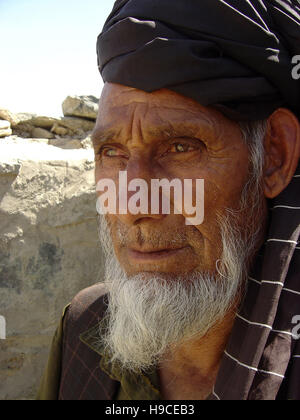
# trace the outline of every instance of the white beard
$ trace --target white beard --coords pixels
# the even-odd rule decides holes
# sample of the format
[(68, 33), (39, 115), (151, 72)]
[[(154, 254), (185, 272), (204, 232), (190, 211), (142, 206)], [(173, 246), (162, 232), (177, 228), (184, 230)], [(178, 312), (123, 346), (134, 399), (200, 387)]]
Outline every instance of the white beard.
[(258, 233), (252, 233), (250, 242), (248, 234), (244, 239), (236, 226), (236, 212), (228, 211), (227, 215), (220, 223), (220, 228), (223, 246), (223, 253), (221, 259), (216, 262), (216, 273), (212, 274), (195, 271), (184, 274), (175, 275), (160, 273), (141, 273), (129, 277), (121, 268), (115, 256), (110, 236), (110, 232), (104, 217), (100, 215), (99, 226), (99, 235), (105, 255), (105, 280), (109, 293), (109, 304), (107, 312), (109, 316), (109, 324), (107, 334), (101, 338), (110, 354), (112, 361), (117, 361), (125, 369), (135, 371), (148, 369), (154, 366), (168, 349), (191, 339), (203, 337), (217, 322), (221, 320), (236, 301), (245, 285), (247, 269), (247, 262)]

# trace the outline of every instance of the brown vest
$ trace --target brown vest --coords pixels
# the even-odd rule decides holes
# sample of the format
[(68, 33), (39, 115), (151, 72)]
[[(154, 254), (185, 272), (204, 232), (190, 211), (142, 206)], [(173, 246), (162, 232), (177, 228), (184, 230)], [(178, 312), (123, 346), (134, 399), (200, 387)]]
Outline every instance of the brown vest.
[(119, 390), (119, 382), (112, 380), (100, 367), (101, 355), (84, 342), (84, 333), (94, 327), (96, 332), (97, 326), (102, 318), (106, 308), (106, 298), (104, 286), (102, 284), (98, 284), (81, 291), (72, 301), (65, 314), (64, 321), (64, 327), (61, 378), (59, 392), (59, 400), (114, 400)]

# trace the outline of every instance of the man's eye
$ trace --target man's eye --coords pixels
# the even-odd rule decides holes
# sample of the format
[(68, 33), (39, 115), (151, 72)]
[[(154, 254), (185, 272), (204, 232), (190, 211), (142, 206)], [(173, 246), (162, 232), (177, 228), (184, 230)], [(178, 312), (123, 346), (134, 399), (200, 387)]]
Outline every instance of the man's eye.
[(103, 147), (102, 149), (101, 147), (99, 154), (103, 157), (120, 157), (124, 156), (124, 152), (118, 149), (119, 148), (107, 147)]
[(173, 153), (182, 153), (189, 152), (195, 150), (195, 147), (192, 146), (188, 144), (182, 143), (174, 143), (171, 147), (170, 152)]
[(103, 151), (103, 155), (109, 157), (113, 157), (118, 156), (118, 153), (116, 149), (104, 149)]

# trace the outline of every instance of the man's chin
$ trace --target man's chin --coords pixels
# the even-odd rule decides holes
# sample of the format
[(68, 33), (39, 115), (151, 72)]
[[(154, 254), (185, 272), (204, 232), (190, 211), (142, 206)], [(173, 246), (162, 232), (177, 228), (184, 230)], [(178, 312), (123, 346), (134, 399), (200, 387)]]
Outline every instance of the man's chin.
[(190, 341), (193, 337), (198, 339), (204, 336), (212, 326), (222, 318), (235, 299), (238, 280), (232, 284), (225, 280), (222, 284), (214, 277), (196, 272), (177, 275), (173, 273), (141, 272), (132, 276), (122, 276), (109, 283), (109, 302), (108, 311), (109, 327), (104, 340), (112, 356), (112, 360), (116, 360), (125, 368), (131, 370), (138, 370), (151, 368), (167, 353), (170, 348), (184, 342)]
[(158, 285), (161, 284), (174, 285), (177, 283), (188, 284), (193, 282), (195, 278), (211, 278), (211, 281), (215, 281), (216, 272), (212, 273), (206, 272), (199, 269), (194, 269), (192, 270), (187, 270), (183, 272), (174, 272), (150, 271), (140, 271), (132, 273), (127, 275), (128, 280), (132, 280), (137, 281), (137, 286), (139, 282), (142, 284), (146, 282), (151, 284), (151, 280), (155, 279), (155, 281)]
[(113, 250), (113, 246), (109, 247), (109, 234), (105, 235), (106, 231), (101, 229), (103, 247), (107, 252), (105, 277), (109, 293), (109, 303), (107, 312), (109, 323), (106, 336), (101, 338), (106, 345), (110, 352), (112, 361), (117, 360), (121, 366), (130, 370), (146, 369), (154, 366), (168, 351), (172, 347), (180, 343), (190, 341), (193, 337), (198, 339), (202, 337), (231, 310), (241, 291), (246, 280), (247, 266), (246, 262), (252, 250), (253, 236), (245, 237), (244, 232), (240, 230), (237, 224), (237, 215), (230, 210), (226, 216), (219, 221), (223, 252), (215, 267), (216, 273), (205, 272), (204, 270), (187, 270), (187, 267), (193, 267), (195, 260), (190, 264), (181, 262), (178, 272), (167, 270), (161, 270), (152, 266), (150, 270), (136, 267), (134, 273), (127, 274), (116, 259)]

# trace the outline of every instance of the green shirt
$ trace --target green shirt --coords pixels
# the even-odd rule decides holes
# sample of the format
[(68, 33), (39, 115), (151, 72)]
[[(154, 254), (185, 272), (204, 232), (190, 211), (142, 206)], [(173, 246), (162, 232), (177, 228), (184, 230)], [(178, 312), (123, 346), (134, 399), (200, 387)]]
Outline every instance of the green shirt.
[[(134, 373), (121, 369), (117, 362), (111, 363), (108, 355), (104, 348), (99, 347), (99, 340), (97, 340), (97, 349), (95, 346), (95, 335), (99, 334), (102, 325), (104, 327), (106, 323), (105, 317), (98, 325), (91, 328), (80, 335), (80, 340), (90, 347), (94, 351), (101, 355), (100, 366), (102, 370), (114, 380), (120, 382), (120, 385), (117, 400), (157, 400), (161, 399), (159, 388), (159, 382), (156, 370), (146, 373)], [(62, 362), (63, 324), (64, 315), (67, 308), (64, 311), (58, 327), (54, 335), (47, 364), (40, 386), (37, 397), (38, 400), (56, 400), (59, 392), (61, 367)]]

